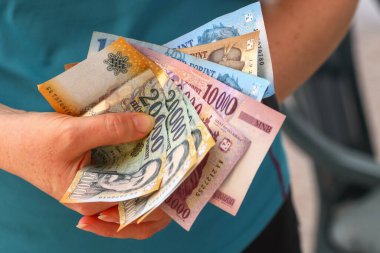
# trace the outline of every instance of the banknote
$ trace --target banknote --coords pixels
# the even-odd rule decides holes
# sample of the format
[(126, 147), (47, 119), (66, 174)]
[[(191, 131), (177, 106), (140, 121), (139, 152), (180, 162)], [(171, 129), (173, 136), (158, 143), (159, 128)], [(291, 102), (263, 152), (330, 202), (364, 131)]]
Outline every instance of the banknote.
[[(191, 130), (192, 135), (194, 140), (195, 147), (197, 151), (198, 157), (198, 162), (202, 161), (206, 154), (203, 149), (209, 150), (215, 143), (212, 138), (212, 137), (204, 124), (200, 119), (197, 112), (194, 107), (186, 96), (183, 99), (185, 103), (189, 119)], [(78, 63), (74, 63), (69, 63), (64, 65), (65, 70), (70, 69)], [(103, 109), (98, 109), (95, 111), (102, 112), (106, 112), (110, 106), (104, 106)], [(92, 114), (91, 110), (86, 114)], [(193, 171), (189, 170), (189, 174)]]
[[(183, 97), (179, 89), (169, 89), (174, 85), (167, 85), (164, 90), (166, 106), (169, 113), (166, 119), (166, 128), (168, 135), (167, 151), (166, 162), (164, 168), (164, 173), (162, 182), (159, 190), (148, 196), (125, 201), (119, 203), (120, 229), (121, 229), (158, 206), (177, 188), (184, 177), (197, 161), (197, 155), (189, 123), (190, 121), (187, 115), (187, 110), (182, 98)], [(204, 153), (209, 150), (204, 149)]]
[(197, 156), (198, 160), (194, 167), (190, 170), (182, 181), (184, 181), (188, 175), (192, 173), (192, 172), (200, 162), (202, 162), (207, 153), (203, 150), (210, 150), (215, 144), (215, 142), (207, 127), (200, 118), (197, 112), (187, 97), (181, 92), (184, 103), (186, 107), (192, 130), (192, 134), (194, 141), (195, 147), (197, 151)]
[[(102, 100), (128, 80), (150, 67), (151, 61), (148, 60), (123, 39), (121, 38), (116, 40), (105, 49), (97, 54), (90, 60), (85, 60), (69, 70), (38, 86), (39, 90), (42, 94), (57, 112), (78, 116), (83, 114), (90, 108)], [(156, 72), (158, 80), (167, 78), (165, 72)]]
[[(156, 118), (156, 125), (148, 138), (142, 141), (114, 147), (106, 147), (95, 149), (92, 153), (92, 163), (77, 174), (71, 185), (62, 199), (63, 202), (118, 201), (148, 194), (156, 190), (161, 183), (165, 161), (167, 137), (166, 128), (161, 126), (167, 114), (166, 109), (158, 110), (157, 104), (165, 102), (163, 92), (156, 97), (151, 109), (150, 103), (140, 106), (144, 102), (138, 94), (139, 88), (142, 84), (152, 83), (161, 87), (156, 78), (156, 82), (149, 81), (153, 75), (140, 75), (154, 64), (156, 74), (167, 77), (164, 71), (158, 71), (158, 66), (141, 54), (124, 40), (120, 39), (116, 41), (108, 48), (92, 59), (78, 64), (64, 73), (39, 86), (41, 91), (56, 110), (73, 115), (80, 114), (84, 116), (110, 112), (110, 105), (115, 102), (119, 111), (142, 111), (150, 114)], [(126, 108), (127, 99), (136, 98), (131, 103), (136, 107)], [(98, 77), (101, 81), (88, 82), (94, 77)], [(128, 89), (121, 89), (126, 82)], [(150, 94), (151, 90), (144, 91)], [(103, 71), (104, 75), (100, 75)], [(112, 107), (114, 111), (116, 107)]]
[(158, 189), (162, 180), (166, 154), (167, 134), (165, 126), (165, 121), (168, 114), (166, 109), (164, 95), (161, 86), (152, 71), (149, 69), (129, 80), (106, 98), (93, 107), (88, 110), (83, 116), (91, 116), (106, 113), (133, 111), (144, 112), (149, 114), (155, 118), (156, 122), (155, 127), (146, 139), (122, 145), (102, 147), (93, 150), (91, 164), (78, 171), (72, 183), (63, 197), (61, 201), (66, 203), (85, 202), (111, 202), (124, 200), (146, 195)]
[[(189, 170), (179, 184), (182, 184), (186, 179), (196, 168), (199, 164), (203, 162), (204, 159), (208, 152), (205, 152), (205, 150), (209, 151), (215, 144), (214, 140), (208, 129), (199, 117), (197, 113), (188, 98), (181, 93), (186, 106), (191, 128), (191, 132), (194, 142), (195, 148), (197, 152), (197, 163)], [(142, 216), (142, 217), (138, 219), (137, 223), (141, 222), (143, 219), (149, 215), (151, 211)], [(160, 206), (165, 205), (165, 202)]]
[[(199, 115), (208, 128), (216, 142), (216, 144), (204, 158), (191, 174), (165, 202), (161, 207), (166, 213), (185, 229), (189, 230), (197, 217), (201, 211), (237, 163), (245, 153), (250, 145), (250, 141), (242, 134), (228, 123), (223, 120), (208, 104), (195, 93), (196, 98), (198, 102), (202, 102), (203, 109)], [(188, 106), (191, 107), (190, 103)]]
[(250, 33), (240, 36), (232, 37), (221, 40), (207, 44), (204, 44), (192, 47), (187, 47), (179, 49), (181, 51), (187, 54), (210, 61), (238, 70), (245, 72), (250, 74), (257, 75), (258, 46), (259, 31), (254, 32)]
[[(261, 100), (270, 83), (268, 80), (221, 65), (183, 53), (175, 49), (172, 49), (146, 42), (144, 42), (132, 39), (126, 39), (135, 46), (142, 46), (164, 54), (185, 63), (191, 67), (216, 79), (240, 91), (258, 101), (262, 101)], [(90, 56), (103, 48), (113, 42), (119, 36), (104, 33), (94, 32), (92, 36), (88, 54)]]
[[(191, 128), (191, 132), (198, 155), (198, 163), (203, 160), (203, 159), (207, 153), (206, 151), (210, 150), (215, 143), (212, 137), (206, 127), (200, 119), (197, 113), (194, 108), (185, 96), (183, 99), (185, 103), (188, 115)], [(107, 101), (103, 101), (98, 105), (93, 108), (87, 114), (95, 115), (93, 111), (104, 113), (105, 112), (110, 112), (114, 111), (114, 107), (119, 104), (117, 102), (111, 103), (116, 99), (107, 99)], [(75, 63), (65, 65), (65, 68), (69, 68), (75, 65)], [(129, 86), (123, 87), (123, 85), (119, 90), (125, 89)], [(190, 174), (193, 170), (189, 170), (189, 171), (185, 177)], [(144, 213), (143, 217), (149, 214), (149, 212), (145, 214)], [(178, 89), (175, 85), (172, 89)], [(125, 213), (125, 211), (123, 210), (120, 212)], [(182, 94), (181, 92), (176, 94)], [(122, 94), (121, 97), (125, 97)], [(181, 182), (182, 183), (184, 179), (182, 179)], [(119, 98), (115, 100), (120, 100)]]
[[(260, 165), (279, 130), (285, 118), (284, 115), (260, 103), (232, 88), (192, 68), (181, 62), (152, 50), (138, 46), (135, 46), (138, 50), (161, 66), (168, 74), (171, 79), (176, 81), (177, 85), (190, 100), (200, 115), (203, 109), (203, 105), (196, 95), (198, 95), (205, 101), (212, 106), (215, 111), (225, 120), (238, 129), (252, 142), (246, 154), (219, 189), (220, 194), (212, 198), (211, 202), (226, 211), (234, 215), (236, 214)], [(218, 199), (217, 196), (223, 196)]]
[[(105, 113), (132, 111), (146, 112), (155, 117), (157, 122), (154, 129), (148, 137), (149, 141), (143, 140), (123, 145), (98, 148), (92, 151), (92, 162), (97, 165), (91, 165), (79, 171), (62, 200), (64, 202), (89, 202), (93, 201), (93, 197), (100, 198), (112, 195), (111, 199), (119, 198), (126, 199), (136, 196), (145, 195), (157, 189), (162, 178), (163, 166), (166, 156), (165, 150), (167, 138), (166, 127), (161, 125), (165, 120), (167, 113), (166, 107), (162, 107), (160, 111), (154, 110), (152, 115), (151, 108), (158, 108), (164, 99), (161, 86), (154, 77), (152, 72), (149, 69), (131, 79), (98, 104), (88, 110), (83, 116), (93, 116)], [(155, 103), (147, 103), (143, 100), (137, 99), (151, 97), (152, 90), (157, 90), (158, 95)], [(140, 180), (141, 185), (148, 185), (143, 188), (137, 188), (139, 184), (135, 184), (135, 190), (129, 190), (127, 198), (125, 190), (129, 185), (138, 180)], [(149, 174), (156, 174), (156, 178), (152, 178), (150, 183), (138, 176), (142, 171), (149, 172), (144, 176), (149, 178)], [(64, 66), (66, 71), (79, 63), (69, 63)], [(141, 153), (145, 150), (151, 152), (150, 155)], [(154, 168), (160, 168), (160, 171), (153, 171)], [(113, 177), (113, 181), (107, 180)], [(146, 190), (153, 186), (150, 191)], [(140, 104), (142, 100), (145, 104)], [(147, 164), (147, 159), (150, 159)]]
[(274, 95), (273, 74), (272, 65), (268, 41), (263, 18), (260, 2), (256, 2), (235, 11), (219, 17), (199, 27), (192, 31), (165, 44), (164, 46), (174, 48), (182, 48), (191, 47), (203, 44), (207, 44), (212, 42), (231, 37), (238, 36), (258, 30), (260, 31), (260, 35), (258, 55), (258, 76), (268, 79), (271, 83), (264, 96), (265, 98)]
[[(171, 80), (176, 80), (178, 87), (183, 91), (185, 95), (189, 96), (190, 89), (194, 89), (201, 98), (210, 104), (216, 112), (220, 114), (227, 120), (234, 116), (235, 109), (241, 104), (241, 99), (248, 99), (249, 98), (237, 90), (218, 81), (207, 75), (203, 74), (198, 71), (175, 59), (159, 53), (153, 50), (143, 47), (135, 45), (136, 49), (155, 62), (163, 69), (165, 70)], [(195, 103), (196, 99), (189, 97), (195, 109), (199, 114), (202, 109), (202, 104)], [(187, 80), (192, 80), (192, 82), (188, 82)]]
[(64, 64), (64, 70), (66, 71), (77, 65), (79, 62), (74, 62), (70, 63)]

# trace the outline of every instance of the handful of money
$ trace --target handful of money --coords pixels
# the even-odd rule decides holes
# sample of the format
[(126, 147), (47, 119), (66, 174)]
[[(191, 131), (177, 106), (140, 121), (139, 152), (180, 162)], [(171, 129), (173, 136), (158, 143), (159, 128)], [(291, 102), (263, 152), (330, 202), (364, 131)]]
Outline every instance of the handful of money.
[(203, 208), (209, 202), (231, 214), (236, 214), (257, 171), (284, 120), (285, 116), (261, 103), (262, 98), (274, 96), (273, 77), (268, 46), (260, 3), (255, 3), (218, 18), (162, 46), (106, 33), (93, 32), (87, 59), (79, 63), (65, 65), (68, 70), (38, 86), (39, 90), (57, 112), (82, 117), (119, 112), (143, 112), (155, 117), (155, 127), (145, 139), (131, 143), (114, 146), (100, 147), (93, 150), (91, 164), (79, 170), (61, 201), (67, 203), (104, 202), (119, 202), (120, 229), (135, 221), (140, 222), (156, 208), (161, 208), (182, 227), (189, 230)]

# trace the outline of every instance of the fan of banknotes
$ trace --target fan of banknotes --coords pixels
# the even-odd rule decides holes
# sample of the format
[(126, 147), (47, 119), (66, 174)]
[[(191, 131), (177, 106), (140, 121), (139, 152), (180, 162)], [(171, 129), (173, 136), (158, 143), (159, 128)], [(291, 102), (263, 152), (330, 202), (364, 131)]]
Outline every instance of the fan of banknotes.
[(269, 49), (260, 4), (255, 3), (218, 18), (162, 46), (110, 34), (93, 32), (87, 59), (79, 63), (67, 64), (65, 72), (38, 86), (39, 90), (57, 112), (83, 117), (116, 112), (143, 112), (155, 117), (155, 127), (145, 139), (131, 143), (115, 146), (100, 147), (92, 151), (92, 162), (79, 171), (61, 202), (67, 203), (102, 202), (119, 202), (120, 229), (135, 221), (140, 222), (156, 208), (161, 208), (188, 231), (203, 208), (209, 202), (235, 216), (257, 171), (285, 118), (282, 114), (264, 105), (260, 100), (274, 96), (273, 77)]

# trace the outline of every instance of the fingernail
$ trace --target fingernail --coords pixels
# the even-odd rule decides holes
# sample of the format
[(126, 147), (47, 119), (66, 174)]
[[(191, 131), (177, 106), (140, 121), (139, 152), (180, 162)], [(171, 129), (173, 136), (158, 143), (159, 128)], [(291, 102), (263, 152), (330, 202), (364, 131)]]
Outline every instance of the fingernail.
[(108, 216), (106, 215), (101, 214), (98, 216), (98, 220), (99, 219), (103, 221), (108, 221)]
[(98, 219), (102, 220), (103, 221), (108, 222), (119, 223), (119, 220), (111, 216), (106, 215), (102, 214), (101, 213), (98, 217)]
[(132, 120), (136, 130), (141, 133), (143, 133), (145, 134), (151, 131), (153, 128), (155, 124), (155, 119), (147, 114), (139, 113), (133, 116)]
[(80, 223), (79, 225), (78, 223), (76, 227), (79, 229), (85, 230), (84, 229), (89, 227), (89, 225), (87, 224)]

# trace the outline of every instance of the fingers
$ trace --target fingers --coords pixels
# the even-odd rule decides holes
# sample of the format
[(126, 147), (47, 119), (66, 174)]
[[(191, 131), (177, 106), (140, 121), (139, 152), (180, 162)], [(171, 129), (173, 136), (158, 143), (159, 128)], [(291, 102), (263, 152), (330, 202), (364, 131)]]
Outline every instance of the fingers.
[(67, 207), (85, 216), (89, 216), (97, 214), (105, 210), (111, 209), (115, 207), (117, 211), (117, 207), (118, 203), (100, 202), (96, 202), (98, 203), (68, 203), (64, 205), (67, 206)]
[(91, 117), (72, 118), (75, 132), (76, 132), (76, 142), (83, 151), (84, 151), (101, 146), (116, 145), (133, 141), (143, 138), (153, 129), (155, 122), (153, 117), (143, 113), (110, 113)]
[(170, 219), (168, 215), (160, 208), (156, 208), (155, 210), (142, 220), (140, 224), (146, 222), (154, 221), (158, 221), (160, 220), (169, 218)]
[[(99, 219), (106, 222), (111, 222), (119, 224), (119, 217), (118, 206), (114, 206), (104, 211), (99, 214), (98, 219)], [(158, 221), (163, 219), (167, 217), (166, 213), (159, 208), (158, 208), (155, 210), (144, 219), (141, 223), (153, 221)]]
[(98, 219), (102, 220), (103, 221), (108, 222), (119, 223), (119, 217), (118, 206), (114, 206), (104, 211), (99, 214)]
[(121, 231), (117, 232), (119, 225), (114, 223), (105, 222), (100, 220), (93, 216), (86, 216), (79, 220), (77, 227), (80, 229), (96, 234), (100, 236), (118, 238), (129, 238), (143, 240), (141, 239), (146, 239), (168, 226), (170, 222), (170, 218), (166, 217), (164, 219), (157, 221), (152, 221), (139, 224), (131, 224), (126, 227)]

